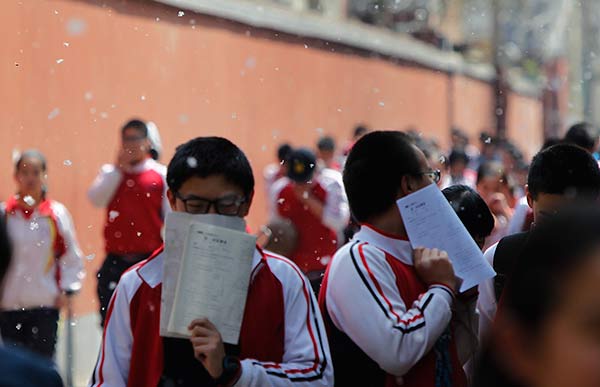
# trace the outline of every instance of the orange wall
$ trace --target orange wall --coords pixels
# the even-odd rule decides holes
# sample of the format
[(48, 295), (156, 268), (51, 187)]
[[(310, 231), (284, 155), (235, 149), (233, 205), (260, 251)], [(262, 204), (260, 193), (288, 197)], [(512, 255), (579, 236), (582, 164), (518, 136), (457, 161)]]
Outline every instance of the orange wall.
[[(0, 47), (0, 102), (2, 106), (0, 140), (0, 195), (5, 198), (13, 192), (11, 157), (13, 150), (37, 147), (49, 157), (50, 195), (65, 203), (74, 216), (80, 242), (86, 255), (96, 254), (86, 263), (88, 274), (83, 294), (78, 298), (77, 308), (81, 313), (95, 310), (95, 273), (103, 258), (101, 235), (103, 212), (90, 207), (85, 194), (100, 165), (115, 158), (120, 124), (134, 115), (155, 121), (161, 130), (165, 149), (163, 161), (168, 162), (176, 145), (194, 136), (217, 135), (229, 137), (248, 153), (257, 177), (257, 199), (249, 218), (250, 227), (258, 228), (266, 214), (262, 191), (262, 168), (272, 160), (279, 141), (291, 141), (293, 145), (312, 145), (321, 133), (331, 134), (343, 144), (355, 124), (362, 122), (376, 128), (402, 129), (412, 126), (446, 144), (449, 125), (449, 77), (443, 73), (395, 63), (347, 48), (313, 40), (290, 37), (224, 20), (186, 12), (184, 17), (177, 17), (178, 10), (148, 1), (7, 0), (2, 2), (4, 18), (0, 28), (3, 43)], [(456, 123), (473, 133), (490, 124), (488, 91), (483, 83), (460, 77), (454, 85)], [(539, 102), (517, 99), (531, 110)], [(538, 120), (519, 121), (520, 125), (538, 125)]]
[[(525, 152), (526, 157), (533, 157), (540, 149), (544, 141), (542, 127), (543, 129), (543, 106), (539, 101), (512, 93), (508, 97), (507, 126), (507, 136), (515, 141), (517, 146)], [(531, 128), (540, 128), (537, 130), (531, 130)]]
[(472, 141), (476, 144), (482, 130), (493, 131), (493, 126), (492, 115), (494, 104), (494, 97), (493, 90), (487, 83), (462, 76), (456, 76), (451, 78), (454, 99), (453, 100), (454, 110), (453, 120), (455, 125), (465, 131), (471, 137)]

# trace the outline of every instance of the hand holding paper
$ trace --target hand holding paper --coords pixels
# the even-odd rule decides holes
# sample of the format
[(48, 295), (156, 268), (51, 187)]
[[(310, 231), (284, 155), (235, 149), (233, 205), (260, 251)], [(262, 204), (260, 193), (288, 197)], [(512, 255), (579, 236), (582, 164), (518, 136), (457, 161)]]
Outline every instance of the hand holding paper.
[(495, 272), (484, 258), (482, 253), (452, 208), (436, 185), (432, 184), (424, 188), (398, 200), (397, 203), (410, 241), (413, 248), (419, 247), (434, 248), (447, 252), (451, 261), (456, 275), (462, 282), (460, 292), (465, 291), (494, 276)]

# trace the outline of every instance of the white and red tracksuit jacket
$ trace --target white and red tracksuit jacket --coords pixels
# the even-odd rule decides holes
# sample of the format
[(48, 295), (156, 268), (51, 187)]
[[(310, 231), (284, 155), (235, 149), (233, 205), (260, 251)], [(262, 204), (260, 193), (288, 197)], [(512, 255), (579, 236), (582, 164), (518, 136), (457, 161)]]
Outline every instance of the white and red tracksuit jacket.
[(8, 233), (13, 245), (13, 258), (6, 279), (1, 305), (3, 310), (17, 310), (55, 306), (56, 299), (62, 290), (67, 290), (78, 286), (83, 276), (83, 268), (82, 253), (77, 242), (72, 219), (67, 209), (60, 203), (46, 198), (33, 210), (27, 210), (21, 207), (15, 197), (11, 197), (4, 205)]
[[(253, 259), (253, 270), (241, 330), (239, 343), (242, 372), (236, 386), (333, 386), (333, 372), (328, 343), (321, 315), (311, 288), (297, 266), (285, 258), (256, 249)], [(96, 387), (137, 386), (156, 386), (163, 372), (163, 343), (159, 335), (162, 275), (163, 271), (163, 253), (160, 249), (150, 258), (137, 264), (123, 275), (110, 302), (100, 353), (90, 386)]]
[(94, 206), (106, 209), (106, 221), (104, 229), (105, 248), (107, 253), (122, 255), (151, 253), (163, 244), (161, 233), (165, 216), (170, 209), (166, 194), (167, 187), (166, 180), (166, 167), (149, 158), (130, 169), (123, 171), (110, 164), (104, 165), (88, 191), (88, 197)]
[[(475, 299), (465, 304), (455, 298), (452, 291), (444, 285), (427, 286), (419, 280), (412, 265), (412, 249), (409, 242), (380, 232), (369, 226), (363, 225), (352, 241), (340, 249), (333, 258), (326, 272), (319, 297), (320, 304), (327, 328), (334, 364), (336, 383), (342, 386), (351, 385), (424, 387), (447, 386), (459, 387), (467, 385), (462, 367), (477, 349), (477, 315), (475, 311)], [(436, 371), (449, 371), (445, 374), (439, 373), (440, 383), (436, 385)], [(442, 337), (446, 344), (437, 341)]]

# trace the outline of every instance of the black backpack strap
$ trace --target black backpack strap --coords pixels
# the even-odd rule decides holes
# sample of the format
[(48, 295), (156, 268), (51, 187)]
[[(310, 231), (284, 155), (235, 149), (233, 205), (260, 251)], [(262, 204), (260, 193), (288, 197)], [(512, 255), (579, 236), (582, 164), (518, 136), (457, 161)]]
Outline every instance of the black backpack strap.
[(494, 280), (494, 286), (496, 301), (499, 301), (505, 286), (509, 278), (513, 268), (527, 240), (529, 234), (528, 232), (524, 232), (504, 237), (498, 244), (494, 256), (493, 267), (497, 274)]

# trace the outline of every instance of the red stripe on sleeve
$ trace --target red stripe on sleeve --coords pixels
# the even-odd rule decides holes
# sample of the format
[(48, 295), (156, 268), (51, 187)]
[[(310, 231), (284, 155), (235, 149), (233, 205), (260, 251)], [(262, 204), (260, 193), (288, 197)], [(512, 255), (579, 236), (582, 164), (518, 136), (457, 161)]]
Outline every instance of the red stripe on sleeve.
[(113, 296), (109, 304), (105, 325), (103, 332), (102, 341), (102, 354), (98, 372), (99, 374), (99, 382), (98, 387), (102, 386), (104, 382), (103, 375), (103, 368), (105, 356), (106, 336), (106, 332), (108, 328), (110, 321), (111, 316), (113, 311), (118, 289), (115, 289)]
[[(320, 359), (318, 352), (317, 344), (311, 327), (310, 320), (310, 303), (309, 294), (304, 282), (303, 275), (294, 265), (290, 265), (295, 271), (299, 276), (302, 282), (303, 286), (303, 291), (307, 305), (307, 325), (310, 337), (312, 342), (315, 355), (315, 360), (312, 367), (304, 369), (290, 369), (284, 370), (285, 373), (290, 374), (303, 373), (307, 373), (315, 371), (319, 365)], [(289, 262), (276, 256), (268, 255), (271, 258), (279, 260), (289, 265)], [(276, 363), (272, 363), (268, 368), (280, 368)]]

